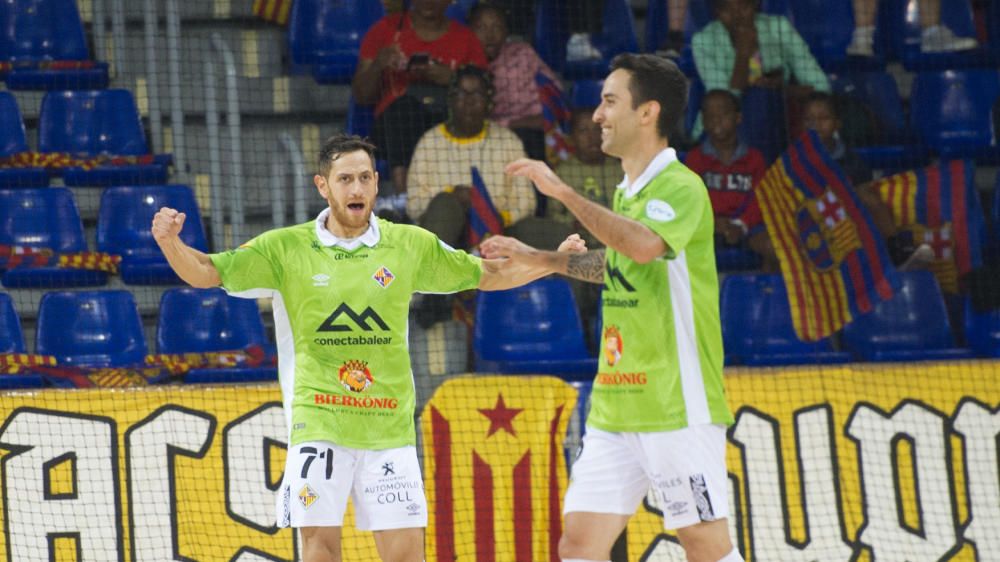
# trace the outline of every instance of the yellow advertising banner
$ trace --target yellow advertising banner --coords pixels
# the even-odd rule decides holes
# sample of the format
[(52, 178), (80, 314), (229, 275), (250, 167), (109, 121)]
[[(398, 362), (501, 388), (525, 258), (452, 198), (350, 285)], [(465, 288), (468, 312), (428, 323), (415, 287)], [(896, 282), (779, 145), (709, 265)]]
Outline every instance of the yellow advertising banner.
[[(1000, 561), (1000, 361), (727, 370), (727, 392), (737, 420), (729, 431), (730, 521), (733, 537), (748, 561)], [(0, 393), (0, 460), (2, 493), (0, 561), (226, 561), (299, 560), (299, 544), (291, 531), (275, 527), (274, 495), (284, 468), (286, 428), (277, 385), (256, 386), (188, 386)], [(568, 459), (574, 454), (579, 415), (575, 388), (550, 377), (479, 377), (456, 378), (443, 384), (422, 412), (420, 435), (430, 512), (427, 560), (555, 561)], [(627, 530), (628, 560), (684, 561), (672, 532), (663, 530), (656, 501), (646, 500)], [(357, 533), (349, 511), (344, 538), (345, 560), (378, 560), (370, 533)]]

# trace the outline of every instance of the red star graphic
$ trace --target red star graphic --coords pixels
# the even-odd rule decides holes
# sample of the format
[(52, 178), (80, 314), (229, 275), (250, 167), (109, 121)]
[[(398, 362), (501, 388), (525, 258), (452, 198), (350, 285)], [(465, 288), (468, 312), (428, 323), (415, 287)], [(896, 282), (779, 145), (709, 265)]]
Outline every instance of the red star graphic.
[(493, 409), (478, 409), (479, 412), (490, 420), (490, 427), (487, 437), (491, 436), (498, 431), (502, 429), (511, 434), (517, 436), (512, 424), (513, 419), (524, 410), (508, 408), (504, 402), (502, 394), (498, 394), (498, 398), (496, 404)]

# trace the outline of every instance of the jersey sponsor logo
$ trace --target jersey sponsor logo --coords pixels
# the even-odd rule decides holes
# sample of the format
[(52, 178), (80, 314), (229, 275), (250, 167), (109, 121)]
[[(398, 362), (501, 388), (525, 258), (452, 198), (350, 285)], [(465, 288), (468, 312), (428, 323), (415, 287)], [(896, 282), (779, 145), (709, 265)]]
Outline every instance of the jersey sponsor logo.
[(360, 360), (347, 360), (339, 369), (338, 373), (339, 379), (342, 384), (348, 391), (355, 392), (363, 392), (367, 390), (373, 382), (373, 377), (368, 367), (367, 362)]
[(313, 287), (327, 287), (329, 283), (330, 276), (325, 274), (320, 273), (312, 276), (311, 278), (313, 282)]
[(613, 373), (599, 373), (596, 377), (596, 383), (602, 385), (647, 385), (647, 374), (644, 372), (615, 372)]
[(324, 405), (343, 406), (364, 409), (380, 409), (393, 410), (398, 407), (398, 399), (394, 398), (365, 396), (359, 397), (331, 394), (316, 393), (314, 396), (314, 404), (319, 405)]
[(346, 316), (348, 321), (354, 325), (355, 327), (364, 331), (373, 331), (372, 323), (383, 331), (389, 331), (389, 328), (383, 320), (371, 307), (367, 307), (359, 314), (355, 312), (352, 308), (345, 303), (341, 303), (320, 326), (316, 331), (323, 332), (332, 332), (353, 331), (356, 329), (348, 324), (343, 324), (337, 323), (341, 316)]
[(394, 274), (385, 266), (382, 266), (373, 274), (372, 278), (383, 288), (387, 288), (392, 283), (395, 278)]
[(603, 332), (604, 348), (603, 353), (606, 363), (610, 366), (616, 365), (621, 359), (623, 351), (623, 339), (617, 326), (613, 325), (608, 325)]
[(676, 217), (676, 213), (670, 204), (664, 201), (653, 199), (648, 202), (644, 211), (649, 219), (659, 222), (668, 222), (672, 220)]
[(313, 505), (319, 498), (318, 494), (306, 483), (297, 495), (304, 508), (307, 509)]
[(611, 263), (606, 263), (606, 272), (610, 282), (609, 284), (617, 290), (624, 290), (628, 292), (635, 292), (635, 288), (630, 284), (617, 265), (612, 266)]
[(323, 346), (349, 346), (372, 345), (390, 345), (394, 339), (390, 336), (367, 335), (347, 335), (347, 336), (328, 338), (314, 338), (314, 343)]
[(638, 298), (625, 299), (612, 297), (604, 297), (602, 300), (603, 306), (615, 308), (637, 308), (639, 300)]

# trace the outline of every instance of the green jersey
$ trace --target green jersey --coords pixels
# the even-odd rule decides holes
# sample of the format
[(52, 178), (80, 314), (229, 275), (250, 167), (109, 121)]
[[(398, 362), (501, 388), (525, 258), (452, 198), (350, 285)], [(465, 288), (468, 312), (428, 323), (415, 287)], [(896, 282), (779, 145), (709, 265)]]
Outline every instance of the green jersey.
[(700, 177), (676, 160), (674, 149), (665, 149), (630, 186), (627, 177), (614, 196), (614, 211), (648, 226), (667, 243), (668, 254), (643, 265), (610, 248), (606, 250), (605, 288), (603, 292), (603, 330), (598, 373), (595, 380), (588, 423), (604, 431), (623, 432), (669, 431), (700, 424), (731, 424), (733, 419), (725, 398), (722, 379), (723, 353), (718, 303), (719, 291), (714, 252), (714, 220), (708, 192)]
[(328, 209), (316, 221), (266, 232), (237, 249), (209, 256), (221, 276), (224, 289), (237, 296), (273, 298), (280, 381), (291, 445), (313, 440), (323, 440), (354, 448), (376, 450), (415, 444), (414, 412), (415, 393), (407, 342), (409, 306), (413, 292), (446, 293), (477, 288), (481, 274), (480, 259), (447, 246), (426, 230), (373, 218), (369, 229), (362, 237), (344, 243), (327, 231), (324, 225)]

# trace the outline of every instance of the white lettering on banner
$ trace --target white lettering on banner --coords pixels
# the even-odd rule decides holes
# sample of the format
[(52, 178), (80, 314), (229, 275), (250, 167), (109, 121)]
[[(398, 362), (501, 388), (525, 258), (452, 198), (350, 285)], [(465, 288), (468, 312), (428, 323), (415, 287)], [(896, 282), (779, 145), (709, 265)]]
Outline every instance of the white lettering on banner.
[(967, 398), (959, 405), (953, 423), (954, 430), (963, 438), (964, 466), (973, 468), (965, 471), (968, 476), (966, 496), (970, 503), (970, 521), (964, 532), (965, 538), (975, 544), (979, 562), (1000, 562), (1000, 455), (997, 450), (1000, 439), (1000, 408), (992, 410), (976, 400)]
[[(751, 506), (752, 516), (748, 517), (754, 559), (775, 559), (804, 562), (819, 560), (834, 562), (852, 560), (852, 548), (844, 542), (844, 518), (839, 514), (840, 499), (833, 459), (832, 413), (827, 405), (798, 410), (795, 415), (796, 446), (799, 458), (798, 466), (803, 493), (802, 502), (807, 543), (798, 543), (788, 536), (788, 502), (783, 474), (785, 464), (780, 447), (780, 426), (777, 420), (750, 408), (740, 409), (731, 438), (742, 451), (744, 474), (749, 475), (746, 484), (747, 505)], [(837, 520), (839, 525), (830, 525)]]
[(185, 559), (176, 551), (178, 531), (174, 524), (178, 507), (174, 484), (177, 477), (174, 462), (175, 454), (201, 459), (207, 452), (215, 432), (216, 419), (208, 414), (169, 404), (159, 409), (127, 431), (125, 437), (125, 445), (128, 462), (128, 493), (130, 508), (130, 540), (131, 560), (135, 562)]
[(225, 465), (227, 511), (236, 519), (247, 525), (264, 532), (272, 533), (276, 530), (274, 501), (273, 494), (281, 484), (270, 485), (268, 471), (260, 468), (270, 466), (270, 451), (273, 443), (287, 446), (283, 411), (280, 403), (274, 402), (265, 405), (231, 422), (223, 429), (223, 442)]
[[(873, 558), (881, 562), (929, 562), (947, 559), (962, 546), (957, 539), (958, 525), (954, 504), (954, 490), (950, 467), (952, 461), (948, 441), (946, 417), (927, 406), (906, 400), (888, 416), (877, 408), (862, 403), (855, 407), (846, 425), (846, 434), (857, 442), (865, 510), (859, 541), (872, 549)], [(901, 438), (911, 441), (920, 525), (918, 530), (908, 529), (900, 517), (902, 502), (895, 469), (897, 445)]]
[[(122, 559), (121, 544), (121, 517), (116, 424), (112, 418), (40, 410), (33, 408), (19, 408), (9, 416), (0, 431), (0, 446), (11, 451), (3, 460), (3, 495), (5, 519), (4, 531), (8, 560), (31, 560), (50, 551), (50, 536), (74, 537), (77, 542), (77, 552), (86, 553), (86, 560), (98, 562), (116, 562)], [(71, 494), (51, 493), (50, 470), (61, 460), (73, 462)]]

